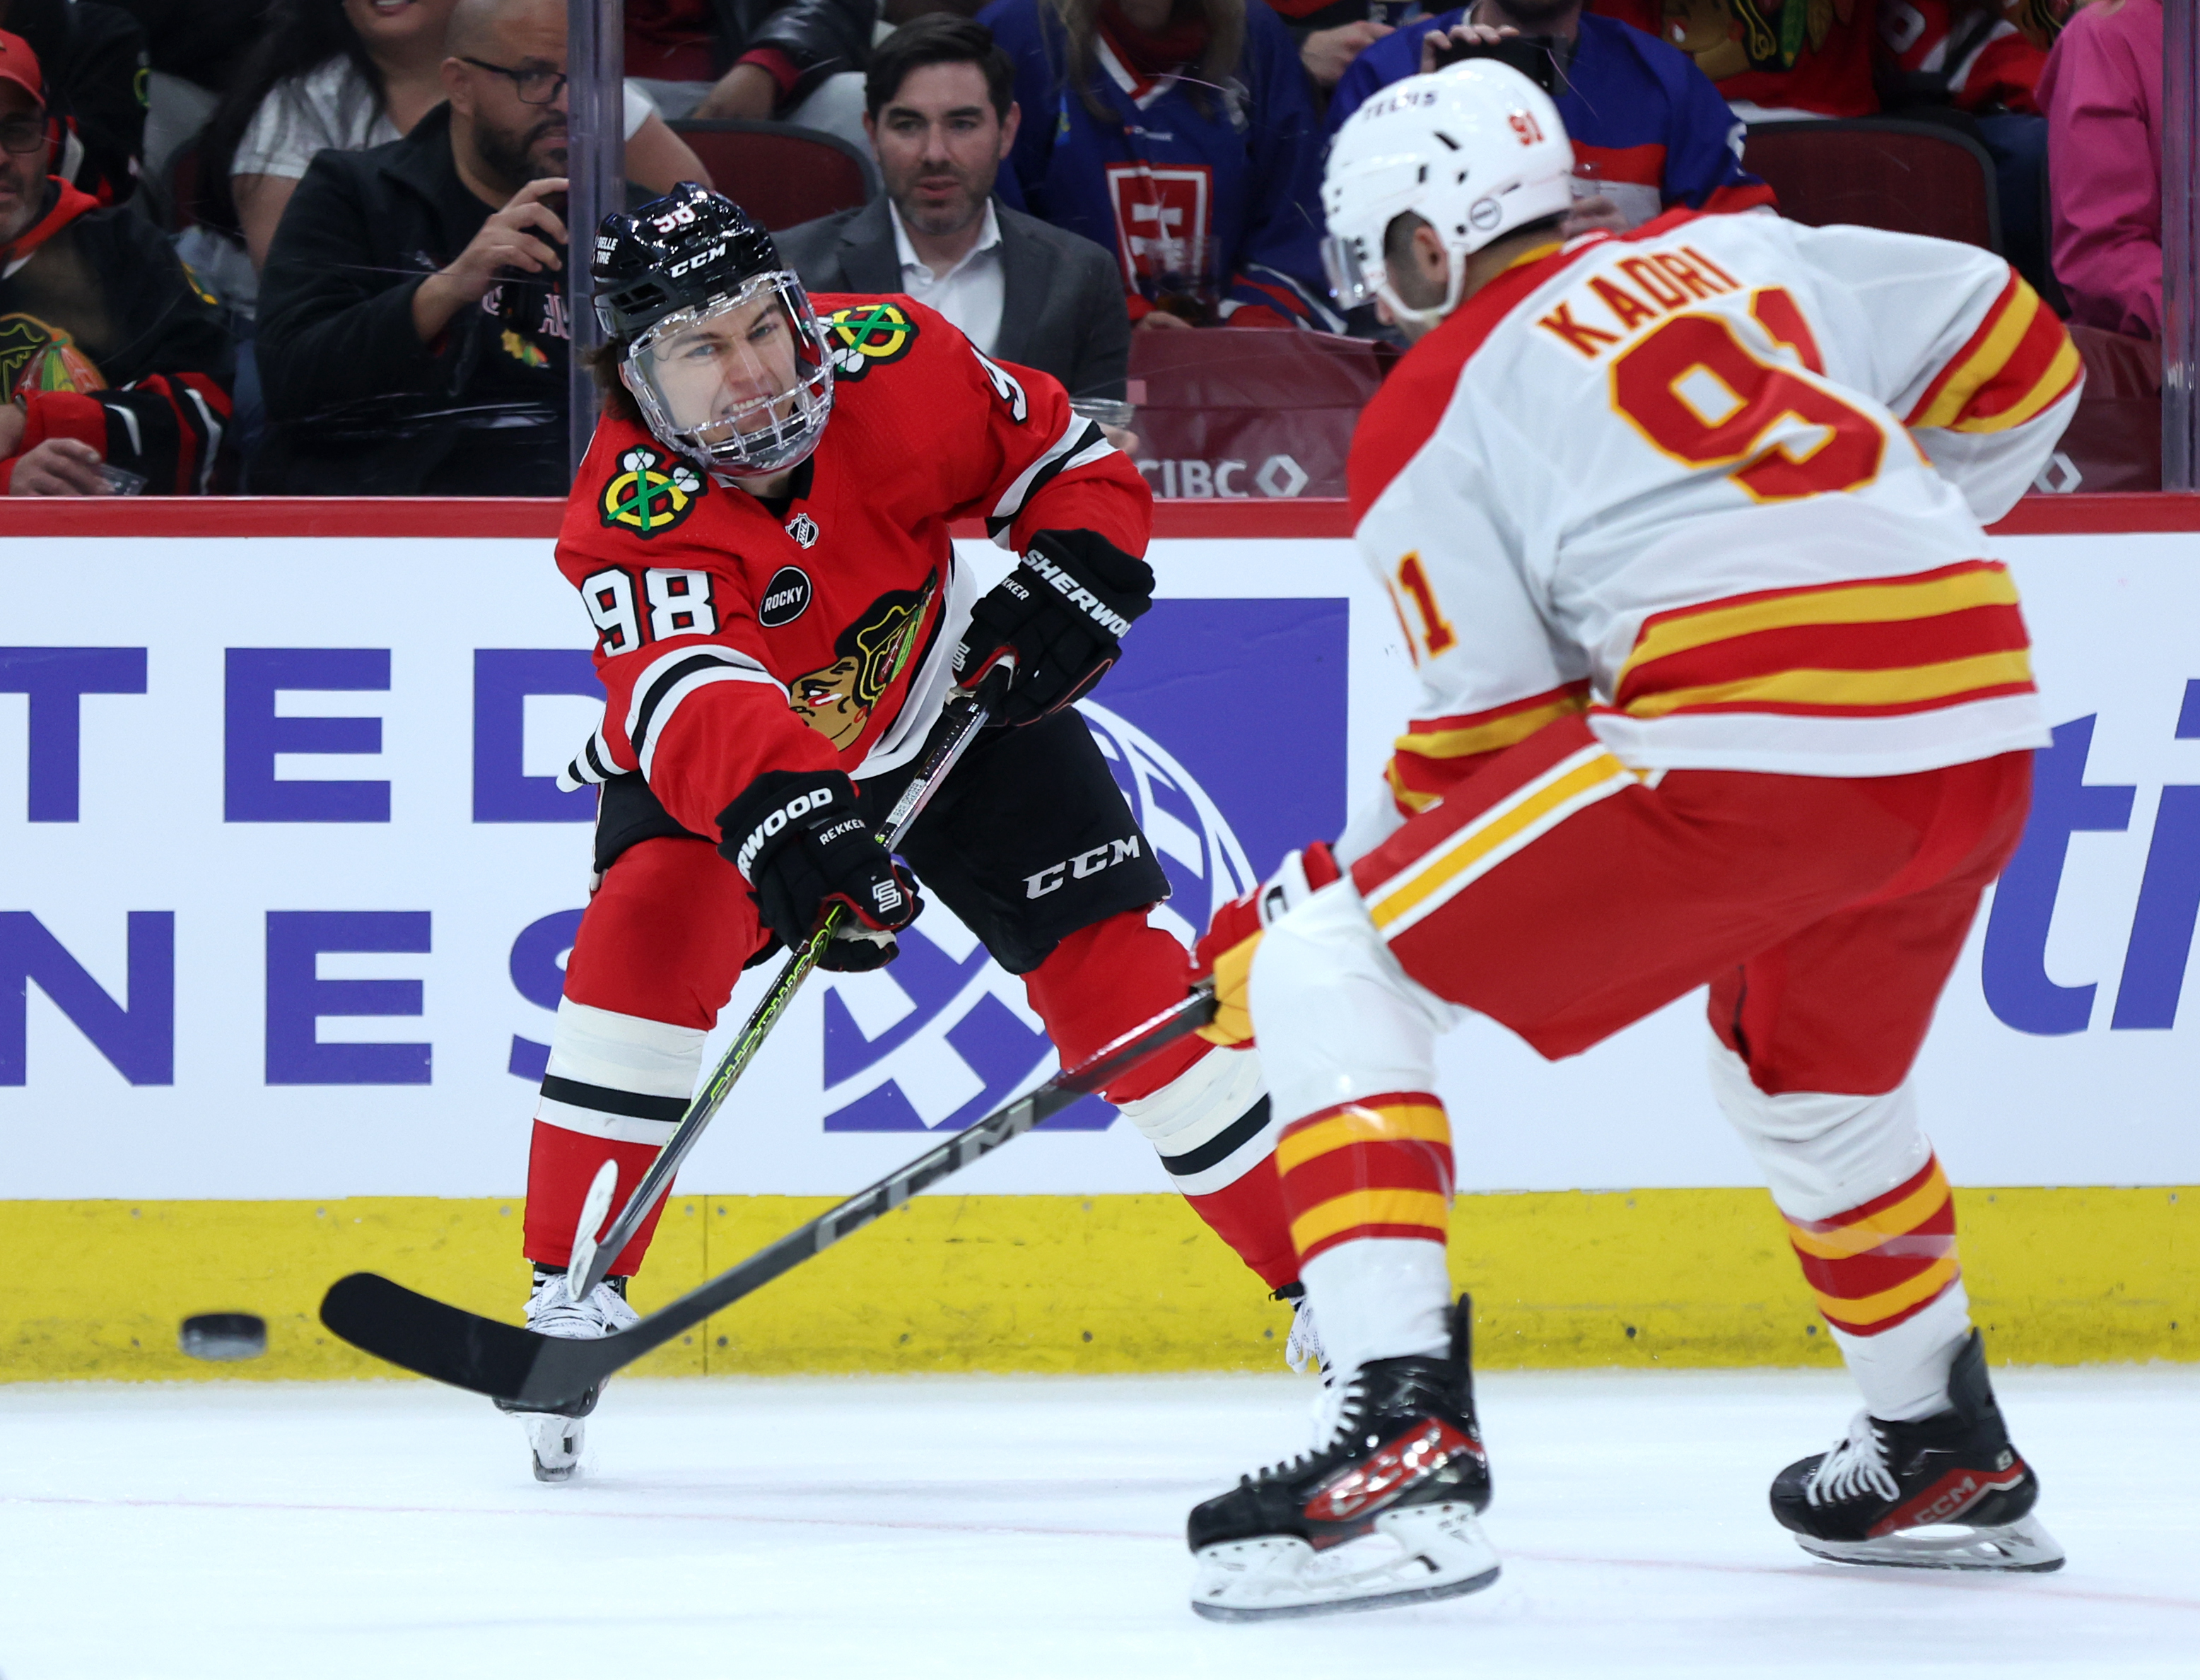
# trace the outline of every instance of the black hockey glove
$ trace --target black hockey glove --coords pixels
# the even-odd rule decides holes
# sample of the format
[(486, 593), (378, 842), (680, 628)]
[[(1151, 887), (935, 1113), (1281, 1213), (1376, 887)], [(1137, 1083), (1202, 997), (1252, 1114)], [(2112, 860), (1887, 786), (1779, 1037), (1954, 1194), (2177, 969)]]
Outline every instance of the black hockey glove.
[(835, 971), (858, 971), (881, 967), (898, 954), (892, 934), (912, 923), (922, 907), (913, 879), (888, 853), (878, 831), (857, 810), (854, 786), (845, 773), (772, 772), (760, 777), (720, 814), (720, 852), (748, 879), (764, 924), (792, 949), (805, 942), (831, 906), (845, 905), (851, 913), (819, 960), (819, 967)]
[(1073, 703), (1093, 687), (1118, 656), (1122, 633), (1151, 606), (1155, 577), (1150, 567), (1092, 531), (1081, 529), (1036, 532), (1017, 569), (977, 603), (955, 656), (954, 674), (959, 685), (975, 690), (994, 671), (1006, 671), (1005, 686), (997, 677), (991, 686), (992, 715), (1010, 725), (1025, 725)]

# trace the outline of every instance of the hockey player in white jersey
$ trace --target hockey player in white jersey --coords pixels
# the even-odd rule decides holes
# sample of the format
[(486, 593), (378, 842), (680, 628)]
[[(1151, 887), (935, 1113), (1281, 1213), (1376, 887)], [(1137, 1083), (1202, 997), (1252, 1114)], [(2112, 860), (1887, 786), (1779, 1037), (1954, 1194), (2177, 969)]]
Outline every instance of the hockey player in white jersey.
[(1346, 305), (1377, 300), (1416, 342), (1361, 419), (1348, 473), (1358, 543), (1393, 595), (1424, 685), (1378, 799), (1334, 845), (1309, 844), (1257, 892), (1219, 913), (1193, 964), (1217, 983), (1217, 1040), (1261, 1044), (1275, 1105), (1284, 1214), (1333, 1373), (1338, 1418), (1308, 1455), (1257, 1473), (1191, 1514), (1196, 1609), (1222, 1619), (1297, 1614), (1469, 1593), (1496, 1578), (1499, 1560), (1476, 1523), (1491, 1488), (1471, 1393), (1466, 1302), (1452, 1303), (1444, 1255), (1454, 1155), (1432, 1062), (1435, 1037), (1471, 1011), (1498, 1020), (1550, 1059), (1577, 1053), (1700, 985), (1710, 987), (1711, 1085), (1760, 1165), (1865, 1407), (1833, 1450), (1790, 1465), (1772, 1483), (1773, 1514), (1812, 1555), (1838, 1560), (1971, 1569), (2053, 1569), (2062, 1553), (2031, 1514), (2039, 1484), (2003, 1427), (1962, 1285), (1947, 1181), (1920, 1126), (1909, 1070), (1983, 892), (2016, 845), (2029, 802), (2030, 749), (2048, 744), (2015, 590), (1983, 535), (2043, 465), (2078, 398), (2079, 361), (2059, 324), (2004, 262), (1974, 248), (1852, 228), (1675, 212), (1630, 234), (1559, 241), (1572, 156), (1553, 104), (1523, 76), (1483, 61), (1386, 88), (1340, 131), (1323, 185), (1333, 278)]

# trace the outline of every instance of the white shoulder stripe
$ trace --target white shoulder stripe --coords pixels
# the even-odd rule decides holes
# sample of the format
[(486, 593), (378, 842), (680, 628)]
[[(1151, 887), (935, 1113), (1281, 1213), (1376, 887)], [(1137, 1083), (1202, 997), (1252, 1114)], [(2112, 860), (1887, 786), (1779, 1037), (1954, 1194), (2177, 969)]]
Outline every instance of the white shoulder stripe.
[(664, 685), (652, 709), (646, 738), (639, 747), (639, 767), (646, 779), (652, 773), (656, 749), (664, 738), (664, 728), (686, 697), (712, 684), (732, 681), (764, 683), (777, 690), (777, 681), (762, 670), (740, 668), (729, 663), (697, 668)]
[(698, 656), (711, 658), (751, 674), (748, 680), (777, 683), (760, 663), (750, 656), (724, 646), (705, 643), (692, 643), (664, 652), (649, 663), (631, 686), (629, 708), (623, 726), (629, 743), (649, 708), (652, 689), (670, 668)]

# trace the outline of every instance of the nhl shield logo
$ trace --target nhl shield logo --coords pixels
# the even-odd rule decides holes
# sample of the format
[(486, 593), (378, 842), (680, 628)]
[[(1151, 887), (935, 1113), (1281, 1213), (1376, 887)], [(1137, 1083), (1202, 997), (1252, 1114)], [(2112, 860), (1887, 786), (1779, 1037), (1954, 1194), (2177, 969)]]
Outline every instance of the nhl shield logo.
[(600, 499), (602, 525), (626, 528), (646, 540), (677, 526), (686, 519), (707, 487), (702, 476), (686, 463), (675, 461), (654, 450), (641, 446), (625, 452), (619, 457), (619, 470), (606, 485)]
[(802, 548), (806, 550), (813, 546), (820, 534), (819, 527), (810, 515), (805, 512), (798, 515), (787, 522), (784, 528), (787, 534)]

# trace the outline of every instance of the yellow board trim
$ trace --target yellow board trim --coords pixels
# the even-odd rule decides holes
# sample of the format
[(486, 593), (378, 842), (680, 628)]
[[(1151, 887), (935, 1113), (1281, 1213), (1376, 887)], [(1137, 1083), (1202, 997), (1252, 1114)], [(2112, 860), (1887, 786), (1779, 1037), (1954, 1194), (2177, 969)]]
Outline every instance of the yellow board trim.
[(1944, 578), (1858, 586), (1835, 585), (1668, 619), (1646, 629), (1627, 660), (1621, 678), (1644, 663), (1715, 643), (1765, 631), (1807, 627), (1892, 622), (1938, 616), (1982, 606), (2018, 604), (2018, 593), (2008, 573), (1998, 568), (1964, 572)]
[(1816, 1298), (1827, 1315), (1847, 1325), (1870, 1326), (1934, 1297), (1959, 1274), (1957, 1256), (1950, 1252), (1916, 1276), (1890, 1288), (1864, 1298), (1846, 1298), (1818, 1292)]
[(1394, 884), (1387, 884), (1368, 904), (1370, 918), (1378, 930), (1385, 929), (1443, 889), (1456, 877), (1472, 867), (1480, 859), (1576, 797), (1605, 784), (1629, 776), (1625, 767), (1608, 754), (1600, 753), (1571, 771), (1493, 810), (1480, 824), (1468, 827), (1423, 868)]
[(1446, 1112), (1441, 1106), (1425, 1105), (1356, 1105), (1315, 1123), (1285, 1133), (1276, 1149), (1277, 1170), (1286, 1173), (1306, 1162), (1355, 1143), (1428, 1141), (1449, 1146), (1451, 1139)]
[[(1278, 1371), (1291, 1319), (1176, 1195), (922, 1197), (641, 1362), (644, 1374)], [(0, 1227), (36, 1265), (39, 1286), (0, 1295), (0, 1380), (391, 1378), (400, 1374), (330, 1337), (315, 1317), (319, 1295), (336, 1277), (363, 1268), (515, 1323), (528, 1286), (513, 1199), (366, 1198), (325, 1201), (0, 1201)], [(1788, 1228), (1760, 1187), (1460, 1195), (1450, 1216), (1451, 1276), (1477, 1303), (1477, 1363), (1487, 1368), (1828, 1367), (1837, 1358), (1788, 1241)], [(1966, 1289), (1993, 1360), (2011, 1363), (2200, 1361), (2200, 1187), (2133, 1188), (1957, 1188)], [(675, 1195), (633, 1296), (647, 1311), (830, 1206), (828, 1198), (703, 1196)], [(174, 1339), (182, 1316), (221, 1309), (253, 1311), (270, 1321), (270, 1353), (255, 1362), (211, 1366), (183, 1357)]]
[(1940, 1208), (1949, 1194), (1949, 1185), (1936, 1159), (1932, 1176), (1914, 1193), (1861, 1221), (1831, 1230), (1812, 1230), (1790, 1221), (1790, 1241), (1799, 1251), (1817, 1257), (1838, 1259), (1869, 1252), (1891, 1239), (1908, 1234)]
[(2041, 305), (2038, 294), (2020, 279), (2015, 294), (1984, 341), (1947, 383), (1922, 417), (1909, 424), (1920, 429), (1946, 427), (1963, 411), (1980, 388), (2004, 369), (2031, 327)]
[(1319, 1204), (1291, 1222), (1290, 1233), (1296, 1250), (1302, 1254), (1319, 1242), (1360, 1226), (1423, 1226), (1440, 1232), (1447, 1229), (1449, 1199), (1436, 1192), (1388, 1188), (1352, 1191)]
[(1647, 696), (1628, 703), (1624, 709), (1635, 717), (1656, 717), (1688, 707), (1742, 702), (1843, 706), (1896, 705), (1942, 698), (1985, 688), (2032, 681), (2027, 652), (2016, 650), (1926, 665), (1879, 670), (1792, 669), (1722, 683), (1673, 690)]

